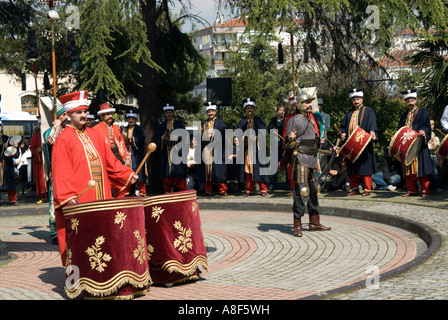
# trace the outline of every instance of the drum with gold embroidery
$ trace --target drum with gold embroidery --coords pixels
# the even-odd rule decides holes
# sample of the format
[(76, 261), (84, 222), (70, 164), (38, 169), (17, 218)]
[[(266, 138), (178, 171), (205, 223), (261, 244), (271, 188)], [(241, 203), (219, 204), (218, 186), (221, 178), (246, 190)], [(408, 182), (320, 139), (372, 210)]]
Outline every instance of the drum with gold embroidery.
[(408, 127), (404, 126), (405, 127), (400, 128), (391, 139), (389, 147), (389, 155), (405, 165), (409, 165), (417, 156), (423, 142), (423, 136), (419, 133), (415, 131)]
[(67, 256), (66, 261), (66, 293), (71, 298), (75, 298), (83, 292), (84, 298), (103, 299), (130, 299), (145, 294), (151, 282), (149, 271), (147, 248), (145, 233), (145, 223), (143, 203), (143, 199), (139, 197), (131, 197), (92, 201), (63, 207), (66, 229)]
[(201, 223), (195, 190), (190, 191), (185, 191), (144, 198), (144, 205), (150, 274), (153, 282), (160, 284), (167, 285), (186, 281), (199, 279), (200, 267), (208, 270), (207, 254), (201, 227)]
[(440, 144), (439, 149), (438, 147), (437, 153), (443, 158), (447, 158), (448, 156), (448, 135), (446, 135)]
[(371, 140), (371, 135), (364, 130), (358, 126), (348, 138), (347, 140), (341, 148), (339, 153), (341, 154), (350, 161), (354, 163), (362, 153)]

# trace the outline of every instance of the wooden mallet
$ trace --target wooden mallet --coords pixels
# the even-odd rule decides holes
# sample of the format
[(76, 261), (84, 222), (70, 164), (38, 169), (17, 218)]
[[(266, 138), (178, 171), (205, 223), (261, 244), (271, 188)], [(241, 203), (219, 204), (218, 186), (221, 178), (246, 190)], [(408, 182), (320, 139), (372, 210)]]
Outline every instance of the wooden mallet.
[(148, 150), (144, 158), (135, 172), (135, 175), (138, 175), (139, 172), (143, 166), (147, 159), (150, 154), (151, 153), (156, 150), (157, 146), (155, 143), (150, 143), (148, 146)]
[(96, 181), (92, 180), (89, 180), (86, 188), (81, 191), (77, 196), (75, 199), (78, 200), (87, 190), (92, 189), (96, 187)]

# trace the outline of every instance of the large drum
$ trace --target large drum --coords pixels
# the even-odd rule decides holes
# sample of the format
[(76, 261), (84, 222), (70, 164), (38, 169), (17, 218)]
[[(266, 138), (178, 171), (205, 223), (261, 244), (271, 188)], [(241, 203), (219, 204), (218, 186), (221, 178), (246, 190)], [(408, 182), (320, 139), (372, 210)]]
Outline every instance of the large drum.
[(341, 154), (350, 161), (354, 163), (362, 153), (371, 140), (371, 135), (364, 130), (358, 126), (355, 131), (351, 134), (347, 140), (341, 148), (339, 153)]
[(395, 134), (392, 138), (390, 142), (389, 149), (389, 155), (405, 165), (409, 165), (417, 156), (423, 142), (423, 136), (419, 133), (415, 131), (408, 127), (401, 127)]
[(442, 141), (437, 151), (438, 154), (443, 158), (447, 158), (448, 156), (448, 135), (446, 135)]
[(149, 197), (144, 198), (144, 205), (146, 225), (150, 274), (154, 283), (166, 285), (170, 285), (175, 283), (199, 279), (200, 267), (208, 270), (207, 254), (201, 227), (201, 223), (195, 190), (191, 190)]
[(70, 298), (74, 298), (83, 293), (85, 298), (104, 299), (128, 299), (145, 294), (151, 282), (149, 271), (147, 248), (145, 233), (145, 223), (143, 203), (143, 199), (139, 197), (132, 197), (93, 201), (63, 207), (66, 229), (66, 243), (67, 247), (66, 270), (67, 277), (65, 291)]

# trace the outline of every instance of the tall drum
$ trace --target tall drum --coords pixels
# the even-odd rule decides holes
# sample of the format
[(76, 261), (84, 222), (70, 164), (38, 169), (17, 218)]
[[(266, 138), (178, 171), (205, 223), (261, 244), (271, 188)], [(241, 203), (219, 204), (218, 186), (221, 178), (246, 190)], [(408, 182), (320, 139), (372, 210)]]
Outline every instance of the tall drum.
[(143, 198), (120, 198), (94, 201), (67, 206), (63, 208), (66, 226), (66, 238), (67, 250), (66, 273), (67, 277), (65, 291), (70, 298), (75, 298), (83, 292), (85, 298), (108, 299), (128, 299), (145, 294), (151, 282), (149, 271), (146, 239), (145, 234), (145, 223), (143, 203)]
[(349, 137), (341, 148), (339, 153), (341, 154), (350, 161), (354, 163), (362, 153), (371, 140), (371, 135), (364, 130), (358, 126)]
[(201, 228), (201, 221), (197, 201), (196, 190), (171, 193), (158, 196), (153, 196), (144, 198), (145, 219), (146, 223), (149, 265), (151, 277), (154, 283), (167, 285), (185, 281), (199, 279), (200, 267), (208, 270), (207, 253)]
[(448, 156), (448, 135), (446, 135), (442, 141), (437, 151), (438, 154), (443, 158), (447, 158)]
[(409, 165), (417, 156), (423, 142), (423, 136), (419, 133), (415, 131), (408, 127), (401, 127), (395, 134), (392, 138), (390, 142), (389, 149), (389, 155), (405, 165)]

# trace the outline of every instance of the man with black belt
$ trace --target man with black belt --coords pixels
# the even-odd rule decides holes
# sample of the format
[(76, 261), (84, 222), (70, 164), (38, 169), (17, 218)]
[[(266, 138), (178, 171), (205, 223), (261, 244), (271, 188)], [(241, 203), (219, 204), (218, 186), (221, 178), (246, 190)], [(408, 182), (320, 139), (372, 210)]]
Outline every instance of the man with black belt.
[[(363, 105), (363, 99), (364, 95), (362, 89), (354, 89), (349, 92), (349, 96), (353, 105), (353, 107), (345, 116), (340, 125), (341, 139), (343, 142), (359, 127), (371, 135), (373, 141), (377, 140), (377, 126), (375, 113), (371, 108)], [(370, 196), (372, 188), (372, 175), (377, 172), (377, 164), (372, 140), (370, 141), (355, 162), (351, 162), (348, 158), (346, 162), (351, 192), (347, 195), (349, 196), (359, 195), (359, 180), (362, 180), (364, 185), (364, 191), (363, 196)]]
[(317, 156), (319, 143), (319, 131), (315, 120), (312, 114), (312, 101), (315, 99), (304, 93), (300, 93), (297, 97), (297, 107), (296, 115), (287, 123), (287, 141), (285, 147), (293, 149), (293, 174), (295, 182), (293, 193), (294, 236), (302, 237), (302, 224), (301, 219), (304, 215), (307, 208), (310, 218), (309, 227), (309, 231), (326, 231), (331, 229), (320, 224), (318, 196), (319, 183), (318, 176)]
[(422, 197), (428, 197), (430, 193), (430, 176), (433, 174), (434, 170), (427, 143), (431, 138), (431, 127), (429, 115), (425, 109), (417, 107), (417, 89), (414, 89), (401, 92), (409, 110), (403, 114), (398, 125), (398, 129), (404, 126), (406, 126), (421, 134), (424, 138), (424, 140), (416, 158), (412, 162), (409, 166), (404, 166), (404, 173), (408, 192), (402, 196), (417, 196), (418, 194), (417, 180), (420, 182)]

